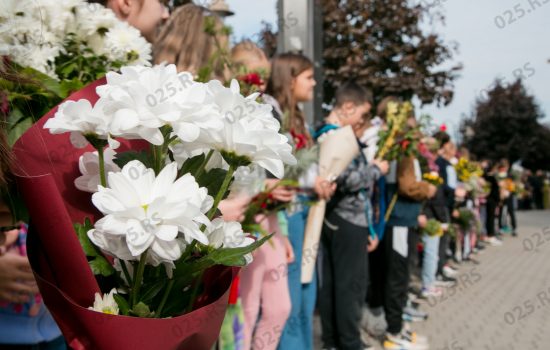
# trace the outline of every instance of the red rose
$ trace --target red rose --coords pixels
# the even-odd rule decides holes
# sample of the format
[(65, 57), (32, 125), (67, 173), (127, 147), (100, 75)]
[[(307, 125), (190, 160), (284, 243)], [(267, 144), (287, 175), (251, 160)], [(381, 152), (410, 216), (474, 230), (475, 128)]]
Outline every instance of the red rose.
[(240, 80), (246, 83), (246, 84), (259, 86), (263, 84), (263, 81), (258, 73), (250, 73), (243, 76), (238, 77), (238, 80)]
[(290, 131), (290, 133), (292, 137), (295, 144), (296, 150), (299, 150), (303, 148), (307, 147), (307, 139), (306, 135), (302, 134), (298, 134), (293, 131)]
[(406, 140), (402, 141), (401, 145), (403, 150), (406, 150), (410, 143), (410, 141), (409, 140)]

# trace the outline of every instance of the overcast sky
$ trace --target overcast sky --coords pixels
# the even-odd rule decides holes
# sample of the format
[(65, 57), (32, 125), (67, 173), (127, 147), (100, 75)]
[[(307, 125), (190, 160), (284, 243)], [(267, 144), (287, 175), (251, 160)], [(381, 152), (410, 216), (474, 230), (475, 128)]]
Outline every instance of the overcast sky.
[[(446, 25), (433, 28), (426, 24), (426, 29), (435, 31), (448, 41), (456, 41), (460, 46), (454, 62), (461, 62), (464, 66), (461, 76), (456, 82), (454, 100), (449, 106), (439, 109), (434, 106), (425, 107), (422, 111), (430, 113), (438, 124), (445, 123), (452, 129), (457, 126), (462, 114), (470, 114), (476, 96), (483, 94), (483, 90), (490, 86), (496, 77), (501, 77), (510, 82), (514, 79), (514, 75), (523, 73), (529, 92), (534, 94), (543, 112), (547, 115), (545, 122), (550, 120), (550, 47), (550, 0), (416, 0), (430, 4), (439, 3), (446, 17)], [(226, 21), (234, 28), (234, 38), (253, 37), (259, 31), (261, 20), (271, 22), (276, 28), (277, 16), (275, 8), (276, 0), (225, 0), (236, 14)]]

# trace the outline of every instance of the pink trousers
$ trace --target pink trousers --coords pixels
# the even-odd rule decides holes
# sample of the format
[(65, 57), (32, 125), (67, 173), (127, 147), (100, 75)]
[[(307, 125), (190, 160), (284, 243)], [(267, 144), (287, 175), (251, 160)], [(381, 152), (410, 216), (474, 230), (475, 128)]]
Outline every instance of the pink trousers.
[(240, 280), (241, 299), (245, 318), (244, 333), (244, 349), (265, 350), (276, 349), (287, 319), (291, 309), (291, 303), (288, 289), (286, 253), (276, 215), (271, 215), (261, 221), (261, 225), (266, 232), (275, 234), (269, 241), (265, 243), (254, 253), (253, 262), (242, 270)]

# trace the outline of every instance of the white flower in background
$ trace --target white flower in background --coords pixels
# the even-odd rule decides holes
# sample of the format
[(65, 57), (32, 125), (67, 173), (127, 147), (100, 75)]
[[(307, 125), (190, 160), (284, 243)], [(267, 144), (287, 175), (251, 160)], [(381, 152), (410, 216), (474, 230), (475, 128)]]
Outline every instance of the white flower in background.
[(119, 315), (119, 308), (114, 298), (114, 294), (117, 294), (116, 289), (113, 288), (108, 294), (104, 294), (103, 298), (100, 293), (95, 293), (95, 298), (93, 306), (88, 308), (88, 309), (107, 314), (114, 315)]
[[(40, 12), (38, 15), (41, 21), (42, 25), (46, 24), (49, 30), (59, 38), (64, 39), (64, 37), (67, 33), (68, 29), (72, 27), (73, 24), (76, 20), (75, 16), (76, 8), (84, 2), (83, 0), (48, 0), (30, 1), (38, 3), (38, 8)], [(22, 0), (26, 2), (30, 0)]]
[(204, 244), (208, 244), (208, 239), (200, 229), (201, 223), (209, 226), (210, 222), (205, 214), (212, 207), (213, 201), (205, 188), (200, 188), (194, 178), (188, 174), (176, 180), (177, 172), (177, 163), (170, 163), (155, 177), (154, 171), (145, 167), (141, 162), (134, 160), (125, 165), (120, 173), (108, 173), (108, 189), (100, 186), (98, 191), (92, 195), (92, 202), (105, 216), (95, 223), (95, 229), (88, 231), (89, 238), (102, 249), (118, 257), (115, 250), (109, 247), (109, 240), (98, 239), (97, 235), (122, 236), (132, 256), (137, 257), (148, 249), (152, 260), (157, 263), (174, 261), (180, 257), (186, 242), (190, 243), (195, 239)]
[(224, 248), (235, 248), (244, 247), (254, 243), (254, 239), (247, 237), (247, 234), (243, 232), (241, 224), (238, 222), (226, 222), (221, 218), (217, 218), (212, 221), (212, 225), (207, 229), (206, 234), (207, 234), (210, 246), (216, 249), (223, 247)]
[(120, 143), (110, 138), (109, 131), (110, 118), (103, 112), (103, 105), (100, 99), (93, 107), (88, 100), (82, 99), (77, 101), (67, 101), (60, 105), (54, 117), (46, 121), (43, 128), (49, 129), (51, 134), (60, 134), (70, 132), (73, 145), (81, 148), (87, 144), (83, 135), (94, 135), (98, 138), (108, 140), (111, 148), (116, 149)]
[(140, 35), (140, 31), (124, 22), (119, 21), (115, 26), (109, 29), (105, 35), (105, 53), (110, 60), (126, 62), (127, 65), (149, 65), (152, 58), (151, 53), (151, 45)]
[[(75, 185), (79, 190), (92, 193), (97, 192), (100, 181), (98, 151), (93, 152), (85, 152), (79, 159), (79, 169), (82, 175), (74, 180)], [(120, 169), (113, 161), (116, 152), (109, 148), (105, 148), (104, 153), (105, 173), (114, 172), (120, 172)]]
[(58, 80), (59, 78), (55, 73), (56, 68), (54, 62), (60, 55), (68, 50), (68, 38), (76, 39), (81, 49), (90, 48), (92, 53), (86, 52), (84, 56), (103, 56), (103, 63), (109, 70), (113, 61), (121, 61), (125, 64), (139, 64), (148, 65), (151, 58), (151, 45), (143, 38), (138, 30), (118, 19), (111, 10), (98, 4), (90, 4), (83, 0), (1, 0), (0, 5), (0, 53), (8, 55), (18, 64), (38, 70)]
[(212, 81), (207, 84), (214, 103), (218, 109), (219, 117), (223, 122), (224, 126), (220, 131), (210, 130), (203, 130), (197, 140), (191, 143), (182, 142), (186, 155), (204, 153), (211, 149), (236, 155), (242, 157), (246, 157), (251, 162), (259, 165), (280, 178), (284, 175), (284, 168), (283, 163), (294, 165), (296, 161), (292, 154), (292, 149), (288, 142), (287, 137), (279, 133), (280, 125), (271, 114), (271, 106), (257, 103), (255, 99), (257, 95), (252, 95), (246, 98), (240, 95), (238, 83), (233, 79), (230, 88), (226, 88), (218, 81)]
[(76, 9), (76, 16), (78, 19), (74, 31), (78, 38), (85, 40), (89, 40), (90, 37), (94, 37), (98, 35), (104, 35), (111, 28), (115, 26), (119, 21), (112, 10), (108, 9), (97, 3), (81, 3)]

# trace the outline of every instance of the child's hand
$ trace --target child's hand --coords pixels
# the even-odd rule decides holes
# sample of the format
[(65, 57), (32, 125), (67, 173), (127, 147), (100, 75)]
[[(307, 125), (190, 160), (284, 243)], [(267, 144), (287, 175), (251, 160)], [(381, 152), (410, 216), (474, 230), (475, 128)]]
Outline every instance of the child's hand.
[(294, 262), (295, 261), (295, 257), (293, 249), (288, 237), (284, 236), (282, 236), (286, 254), (287, 262), (289, 264)]
[(420, 228), (422, 228), (426, 227), (428, 221), (426, 215), (422, 215), (424, 214), (418, 216), (418, 224)]
[(332, 196), (334, 193), (336, 189), (336, 184), (318, 176), (315, 181), (314, 189), (320, 199), (329, 200)]
[(38, 289), (27, 258), (16, 254), (8, 253), (0, 257), (0, 300), (15, 303), (24, 303), (29, 301), (29, 294), (38, 294)]
[(274, 188), (271, 192), (274, 199), (281, 202), (291, 202), (294, 197), (296, 193), (295, 189), (289, 188), (291, 187), (279, 186), (277, 185), (280, 180), (274, 179), (266, 179), (265, 182), (266, 188), (269, 189)]
[(388, 161), (381, 159), (374, 159), (372, 162), (379, 168), (382, 174), (382, 175), (386, 175), (388, 173), (389, 169), (389, 165)]
[(223, 219), (226, 221), (242, 221), (244, 218), (244, 214), (250, 201), (250, 198), (246, 196), (238, 196), (226, 199), (221, 201), (219, 205), (219, 210), (221, 211)]
[(378, 247), (379, 241), (378, 237), (376, 235), (373, 239), (369, 234), (368, 238), (367, 251), (369, 253), (373, 251)]

